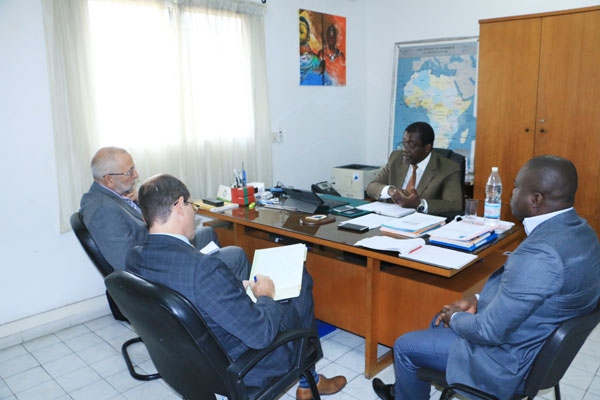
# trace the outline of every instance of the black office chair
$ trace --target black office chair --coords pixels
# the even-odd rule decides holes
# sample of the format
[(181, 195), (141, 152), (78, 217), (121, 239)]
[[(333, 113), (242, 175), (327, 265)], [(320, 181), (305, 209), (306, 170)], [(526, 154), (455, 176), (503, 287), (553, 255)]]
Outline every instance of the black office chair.
[[(75, 234), (85, 251), (101, 275), (105, 278), (115, 270), (101, 253), (98, 246), (90, 234), (83, 221), (83, 217), (80, 212), (75, 212), (70, 218), (70, 223)], [(126, 341), (123, 346), (123, 353), (126, 364), (131, 375), (136, 379), (145, 381), (159, 378), (158, 374), (140, 374), (135, 371), (133, 364), (129, 355), (125, 349), (134, 343), (141, 342), (141, 338), (137, 337)], [(116, 320), (128, 322), (127, 318), (123, 315), (107, 290), (106, 295), (112, 315)]]
[[(81, 244), (89, 258), (90, 258), (97, 269), (104, 278), (115, 270), (111, 264), (107, 261), (101, 253), (98, 246), (90, 234), (84, 223), (82, 213), (76, 212), (70, 216), (70, 224), (77, 238)], [(118, 308), (108, 293), (106, 291), (106, 296), (113, 316), (116, 320), (127, 321)]]
[[(310, 370), (322, 356), (321, 346), (316, 345), (318, 338), (316, 330), (298, 329), (281, 332), (270, 346), (261, 350), (249, 350), (233, 362), (214, 336), (197, 310), (184, 296), (173, 290), (159, 284), (153, 283), (127, 271), (116, 271), (108, 276), (105, 281), (109, 293), (142, 338), (161, 377), (184, 398), (190, 400), (214, 399), (215, 393), (227, 396), (229, 400), (251, 399), (256, 400), (274, 399), (286, 391), (300, 376), (304, 376), (309, 382), (314, 399), (320, 399), (313, 376)], [(274, 350), (291, 341), (296, 341), (298, 352), (293, 368), (264, 388), (249, 388), (245, 386), (243, 380), (246, 375), (257, 363)]]
[[(563, 322), (550, 336), (546, 341), (535, 360), (525, 382), (524, 392), (518, 398), (526, 397), (530, 400), (533, 400), (540, 390), (554, 387), (555, 399), (561, 400), (559, 383), (568, 368), (589, 335), (600, 322), (600, 301), (594, 311)], [(490, 400), (498, 400), (495, 396), (472, 387), (461, 384), (448, 385), (444, 373), (437, 371), (422, 368), (417, 371), (418, 379), (431, 382), (444, 388), (439, 400), (450, 400), (457, 391), (469, 394), (479, 399)]]
[(449, 149), (433, 148), (433, 152), (434, 151), (443, 157), (450, 159), (454, 161), (459, 164), (460, 168), (460, 174), (461, 184), (465, 185), (464, 184), (466, 177), (466, 157)]

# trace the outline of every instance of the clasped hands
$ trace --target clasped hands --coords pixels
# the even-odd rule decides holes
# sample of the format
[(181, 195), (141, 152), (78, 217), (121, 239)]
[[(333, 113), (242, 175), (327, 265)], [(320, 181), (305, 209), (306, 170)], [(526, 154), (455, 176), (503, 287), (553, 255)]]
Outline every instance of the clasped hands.
[(390, 186), (388, 190), (388, 194), (393, 202), (398, 205), (405, 208), (417, 208), (420, 204), (421, 200), (417, 191), (413, 188), (408, 191), (394, 187), (395, 186)]
[(440, 323), (443, 322), (445, 326), (449, 327), (451, 316), (456, 312), (468, 312), (474, 314), (476, 313), (478, 300), (475, 295), (471, 295), (447, 305), (443, 306), (440, 312), (437, 316), (435, 322), (435, 326), (439, 326)]
[(256, 298), (263, 296), (274, 298), (275, 294), (275, 285), (273, 281), (270, 277), (263, 275), (257, 274), (254, 279), (254, 281), (248, 280), (243, 280), (242, 282), (245, 289), (249, 287), (251, 288), (252, 292)]

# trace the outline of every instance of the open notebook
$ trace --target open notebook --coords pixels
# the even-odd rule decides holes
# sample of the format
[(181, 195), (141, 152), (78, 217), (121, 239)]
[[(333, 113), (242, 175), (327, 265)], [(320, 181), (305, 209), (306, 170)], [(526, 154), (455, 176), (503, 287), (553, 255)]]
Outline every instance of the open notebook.
[[(267, 276), (271, 278), (275, 285), (275, 293), (274, 300), (283, 300), (299, 296), (301, 289), (303, 270), (307, 252), (307, 246), (301, 243), (297, 244), (255, 250), (250, 276), (250, 281), (258, 274)], [(253, 301), (257, 301), (249, 286), (246, 292)]]

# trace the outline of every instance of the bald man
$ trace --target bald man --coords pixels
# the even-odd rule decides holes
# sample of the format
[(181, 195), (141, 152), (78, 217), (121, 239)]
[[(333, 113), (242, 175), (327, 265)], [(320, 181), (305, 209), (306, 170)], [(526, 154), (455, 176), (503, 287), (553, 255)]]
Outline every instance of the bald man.
[(373, 380), (373, 388), (381, 399), (429, 399), (430, 384), (416, 379), (416, 371), (420, 366), (445, 372), (448, 383), (463, 383), (492, 394), (501, 399), (508, 399), (523, 392), (525, 378), (546, 338), (564, 321), (593, 311), (600, 298), (600, 245), (597, 235), (584, 219), (580, 218), (573, 207), (578, 183), (576, 169), (569, 160), (553, 156), (541, 156), (532, 159), (523, 166), (516, 177), (510, 205), (513, 215), (523, 222), (527, 237), (508, 257), (504, 265), (491, 275), (480, 294), (467, 297), (442, 307), (440, 312), (433, 320), (429, 329), (408, 333), (398, 338), (394, 346), (395, 385), (386, 385), (377, 378)]
[[(88, 192), (83, 195), (80, 204), (80, 211), (83, 216), (84, 223), (106, 260), (116, 269), (124, 269), (127, 253), (132, 247), (143, 243), (148, 233), (148, 228), (142, 217), (141, 211), (137, 202), (137, 192), (134, 185), (139, 177), (133, 158), (127, 150), (117, 147), (105, 147), (98, 150), (91, 161), (91, 171), (94, 180)], [(248, 278), (250, 267), (249, 262), (244, 252), (240, 247), (228, 246), (219, 250), (215, 255), (223, 261), (234, 273), (241, 280)], [(213, 240), (219, 246), (218, 239), (213, 229), (209, 227), (201, 227), (196, 230), (194, 244), (196, 248), (201, 249)]]

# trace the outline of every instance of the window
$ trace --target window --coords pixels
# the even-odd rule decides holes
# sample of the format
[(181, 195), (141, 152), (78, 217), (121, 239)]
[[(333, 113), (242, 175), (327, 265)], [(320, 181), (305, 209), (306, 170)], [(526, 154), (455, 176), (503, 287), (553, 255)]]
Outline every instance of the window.
[[(45, 0), (44, 7), (48, 40), (50, 73), (61, 209), (61, 228), (68, 228), (68, 216), (78, 208), (79, 199), (92, 182), (88, 162), (99, 147), (113, 145), (127, 148), (134, 157), (142, 180), (159, 172), (171, 173), (184, 181), (195, 197), (215, 194), (219, 184), (230, 184), (233, 169), (244, 164), (252, 180), (271, 181), (270, 142), (262, 18), (265, 6), (254, 3), (228, 0), (131, 1), (127, 0)], [(218, 9), (210, 8), (203, 3), (218, 4)]]

